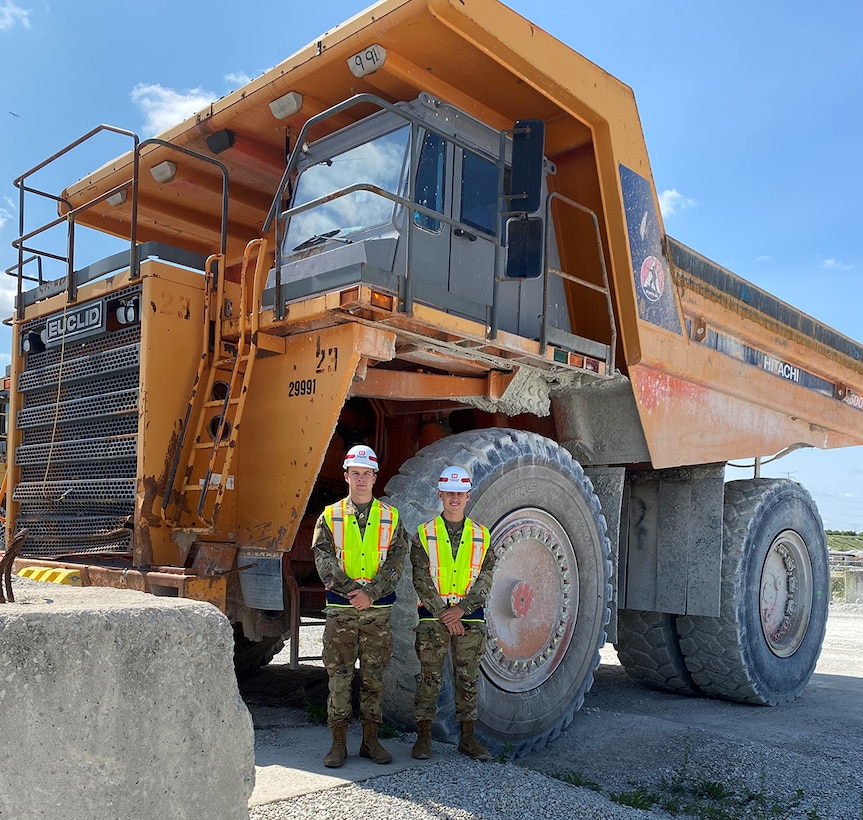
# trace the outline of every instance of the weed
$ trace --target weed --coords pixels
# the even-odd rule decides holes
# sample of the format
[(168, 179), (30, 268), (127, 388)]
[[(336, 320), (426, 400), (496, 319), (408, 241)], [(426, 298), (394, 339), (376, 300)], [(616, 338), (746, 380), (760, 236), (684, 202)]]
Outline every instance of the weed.
[(735, 792), (719, 781), (702, 780), (695, 784), (694, 792), (696, 796), (715, 801), (720, 801), (734, 796)]
[(390, 723), (383, 721), (378, 728), (378, 736), (383, 739), (392, 738), (401, 733), (398, 727)]
[(502, 751), (493, 758), (495, 762), (502, 763), (506, 763), (513, 758), (513, 746), (509, 741), (505, 741)]
[(658, 799), (656, 795), (649, 792), (643, 787), (638, 787), (630, 792), (613, 792), (609, 793), (609, 798), (616, 803), (638, 809), (651, 809)]
[(600, 791), (602, 790), (599, 784), (587, 778), (579, 772), (572, 771), (565, 773), (561, 773), (554, 775), (555, 778), (576, 787), (589, 789), (595, 791)]
[(307, 700), (303, 703), (308, 722), (312, 724), (322, 725), (327, 723), (327, 709), (326, 704), (314, 703), (311, 701)]
[[(830, 803), (801, 812), (806, 793), (800, 788), (789, 795), (775, 796), (770, 793), (766, 768), (762, 766), (759, 783), (756, 788), (736, 788), (720, 780), (697, 778), (689, 773), (692, 740), (688, 739), (678, 768), (662, 776), (654, 786), (639, 784), (629, 791), (608, 792), (607, 796), (616, 803), (638, 809), (648, 810), (656, 806), (673, 816), (684, 816), (702, 820), (788, 820), (802, 816), (807, 820), (831, 820)], [(598, 785), (576, 771), (550, 775), (557, 779), (578, 787), (603, 791)], [(863, 791), (860, 795), (860, 811), (857, 820), (863, 820)]]

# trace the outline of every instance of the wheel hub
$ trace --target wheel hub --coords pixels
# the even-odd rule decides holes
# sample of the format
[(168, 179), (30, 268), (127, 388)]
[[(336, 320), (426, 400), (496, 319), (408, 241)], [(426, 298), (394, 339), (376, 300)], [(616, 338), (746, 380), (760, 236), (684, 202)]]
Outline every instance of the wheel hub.
[(528, 582), (520, 581), (514, 585), (511, 595), (511, 604), (513, 616), (517, 618), (522, 618), (529, 614), (533, 600), (533, 590)]
[(516, 692), (527, 691), (540, 685), (550, 677), (565, 655), (574, 628), (578, 603), (578, 572), (571, 543), (562, 525), (551, 515), (541, 510), (531, 508), (516, 511), (505, 517), (492, 531), (492, 544), (497, 556), (495, 578), (486, 609), (489, 632), (489, 650), (483, 663), (484, 673), (501, 689)]
[(811, 562), (805, 543), (799, 534), (791, 530), (785, 530), (776, 537), (767, 552), (762, 569), (760, 591), (760, 616), (763, 633), (770, 649), (777, 657), (789, 657), (798, 649), (806, 633), (812, 609), (813, 581)]

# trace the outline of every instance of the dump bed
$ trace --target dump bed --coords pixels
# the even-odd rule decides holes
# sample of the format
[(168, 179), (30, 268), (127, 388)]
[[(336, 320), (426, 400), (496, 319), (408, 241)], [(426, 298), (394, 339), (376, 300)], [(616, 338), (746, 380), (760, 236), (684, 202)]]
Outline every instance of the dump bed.
[[(566, 289), (571, 329), (581, 337), (617, 347), (616, 365), (630, 390), (651, 463), (656, 467), (706, 463), (772, 453), (798, 443), (828, 448), (863, 443), (863, 361), (860, 346), (666, 237), (632, 89), (495, 0), (385, 0), (326, 33), (260, 77), (160, 136), (160, 140), (212, 157), (222, 165), (230, 183), (227, 228), (228, 276), (235, 274), (246, 243), (260, 235), (285, 166), (287, 152), (308, 119), (356, 94), (369, 93), (392, 102), (413, 100), (424, 91), (499, 130), (511, 129), (515, 120), (540, 119), (546, 124), (545, 154), (555, 169), (548, 188), (597, 215), (599, 243), (587, 221), (564, 212), (553, 214), (560, 264), (601, 287), (603, 265), (608, 271), (617, 330), (616, 342), (601, 294)], [(178, 158), (176, 151), (158, 143), (143, 148), (138, 181), (137, 240), (165, 242), (203, 255), (219, 248), (222, 181), (219, 165)], [(133, 178), (131, 153), (103, 167), (65, 192), (74, 208)], [(117, 235), (128, 236), (133, 202), (114, 197), (81, 214), (78, 221)], [(313, 138), (349, 124), (370, 112), (359, 106), (321, 124)], [(158, 182), (149, 171), (168, 162), (175, 168)], [(573, 435), (564, 422), (559, 439)], [(620, 452), (604, 458), (619, 463)]]

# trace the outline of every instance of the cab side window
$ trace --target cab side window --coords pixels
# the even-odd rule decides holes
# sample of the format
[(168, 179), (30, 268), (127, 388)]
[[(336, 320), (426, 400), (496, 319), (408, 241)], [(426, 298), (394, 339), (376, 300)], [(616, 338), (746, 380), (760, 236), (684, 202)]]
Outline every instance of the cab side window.
[[(443, 138), (436, 134), (429, 132), (425, 135), (418, 165), (416, 184), (416, 202), (425, 207), (441, 213), (444, 207), (444, 191), (446, 144)], [(414, 211), (413, 221), (419, 227), (432, 232), (440, 232), (442, 222), (429, 215)]]
[(463, 153), (461, 189), (461, 201), (460, 220), (478, 230), (493, 236), (496, 232), (496, 224), (498, 213), (498, 169), (495, 164), (469, 151)]

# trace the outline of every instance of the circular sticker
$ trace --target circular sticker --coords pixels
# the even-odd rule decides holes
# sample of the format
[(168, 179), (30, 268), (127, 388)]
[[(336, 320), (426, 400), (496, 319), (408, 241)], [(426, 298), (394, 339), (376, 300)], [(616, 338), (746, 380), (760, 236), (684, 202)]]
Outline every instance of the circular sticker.
[(665, 286), (665, 273), (661, 262), (656, 256), (648, 256), (644, 260), (641, 266), (640, 275), (640, 282), (642, 290), (648, 299), (655, 302), (661, 298), (664, 292)]

